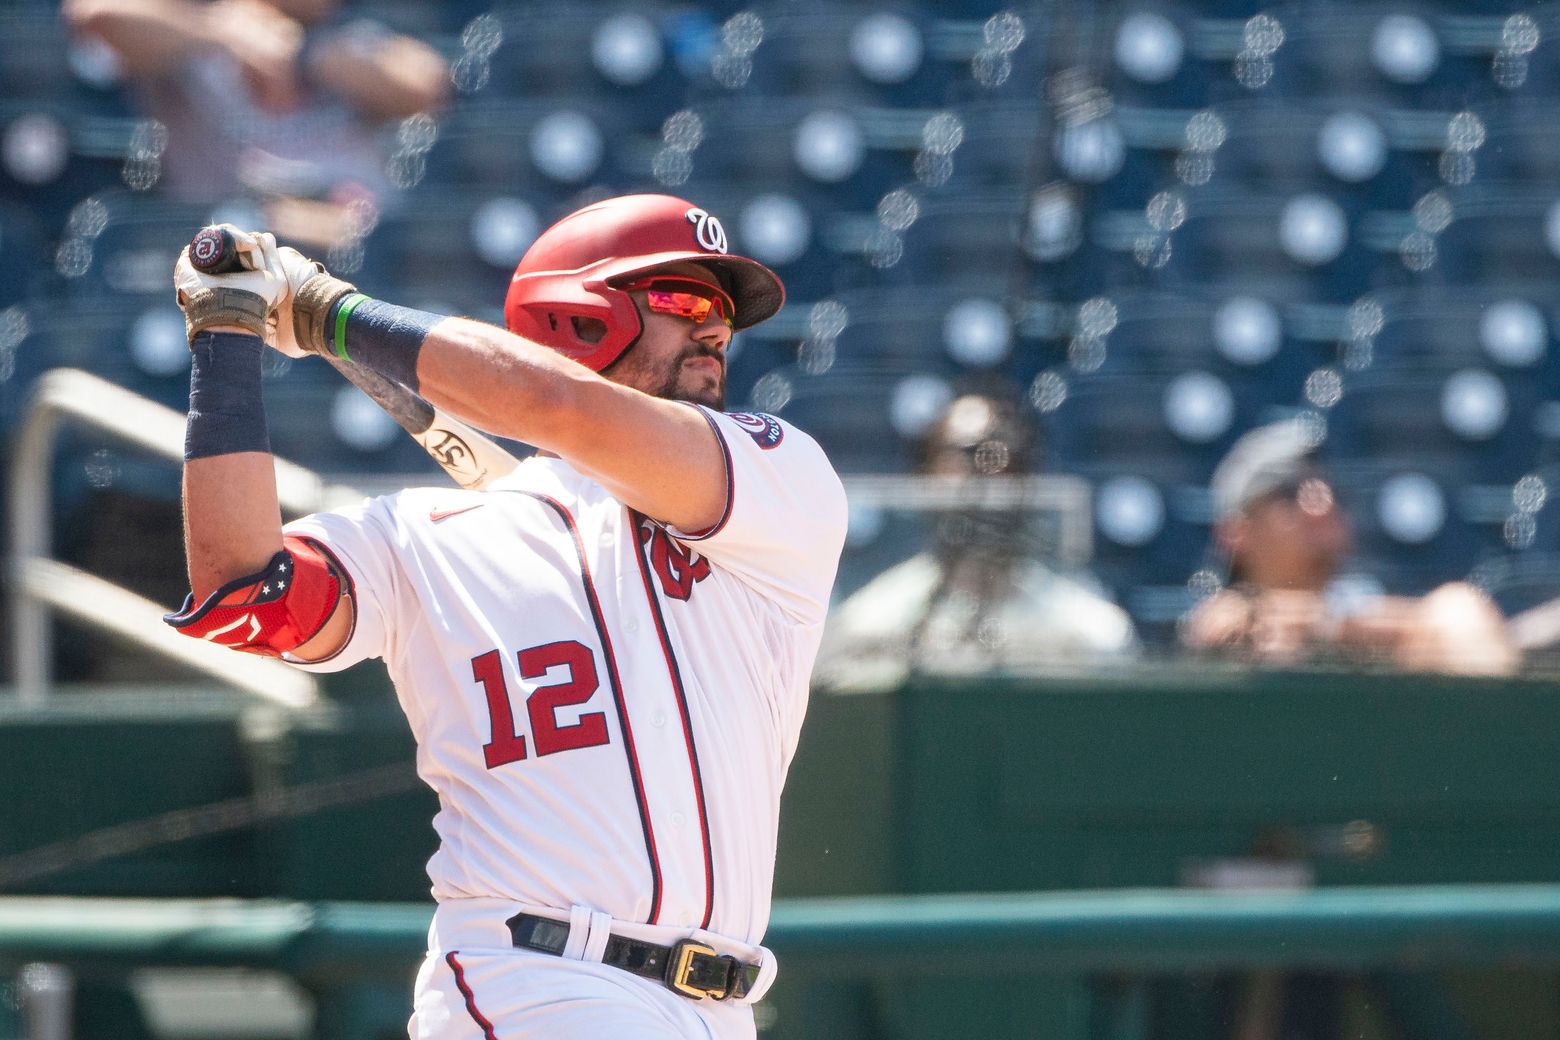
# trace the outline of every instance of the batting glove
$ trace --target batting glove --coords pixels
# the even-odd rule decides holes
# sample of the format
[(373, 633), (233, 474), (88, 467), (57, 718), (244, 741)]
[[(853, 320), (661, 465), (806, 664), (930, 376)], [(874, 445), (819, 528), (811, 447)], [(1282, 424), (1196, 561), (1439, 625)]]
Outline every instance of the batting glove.
[(356, 286), (330, 275), (321, 264), (306, 257), (291, 247), (281, 247), (276, 254), (277, 271), (287, 282), (289, 292), (277, 312), (277, 334), (272, 346), (291, 357), (303, 357), (310, 353), (326, 354), (330, 353), (331, 331), (326, 324), (331, 310), (338, 301), (356, 291)]
[(276, 255), (278, 248), (272, 235), (244, 232), (231, 225), (219, 225), (230, 233), (246, 270), (223, 274), (205, 274), (196, 269), (190, 261), (187, 250), (181, 250), (173, 272), (177, 302), (184, 314), (188, 339), (192, 341), (198, 331), (215, 326), (239, 326), (269, 341), (274, 340), (274, 311), (289, 295), (289, 283), (280, 272)]

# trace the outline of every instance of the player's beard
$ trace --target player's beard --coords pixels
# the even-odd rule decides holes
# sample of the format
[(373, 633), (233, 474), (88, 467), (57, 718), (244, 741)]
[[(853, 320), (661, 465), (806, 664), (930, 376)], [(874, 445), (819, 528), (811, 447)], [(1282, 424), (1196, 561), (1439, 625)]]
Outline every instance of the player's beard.
[[(679, 354), (673, 363), (662, 385), (654, 395), (665, 399), (687, 401), (723, 412), (725, 403), (725, 361), (718, 352), (702, 346), (693, 345)], [(698, 357), (708, 357), (720, 364), (720, 374), (712, 386), (707, 376), (701, 372), (691, 373), (685, 371), (685, 362)]]

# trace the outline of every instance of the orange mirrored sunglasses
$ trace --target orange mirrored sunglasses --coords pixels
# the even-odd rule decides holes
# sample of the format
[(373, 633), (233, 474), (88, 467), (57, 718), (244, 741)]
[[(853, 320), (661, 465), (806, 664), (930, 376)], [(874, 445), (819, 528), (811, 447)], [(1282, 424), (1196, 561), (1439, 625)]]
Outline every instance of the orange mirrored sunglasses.
[(713, 310), (728, 328), (733, 326), (734, 303), (731, 297), (718, 287), (695, 279), (669, 276), (652, 276), (627, 283), (621, 287), (631, 291), (646, 291), (648, 305), (652, 311), (684, 317), (697, 324), (702, 324)]

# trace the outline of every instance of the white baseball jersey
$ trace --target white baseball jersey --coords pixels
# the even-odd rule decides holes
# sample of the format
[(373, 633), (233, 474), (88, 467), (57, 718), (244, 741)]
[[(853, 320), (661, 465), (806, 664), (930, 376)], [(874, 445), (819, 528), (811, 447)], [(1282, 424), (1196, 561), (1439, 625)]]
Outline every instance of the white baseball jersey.
[(332, 671), (370, 657), (383, 657), (417, 741), (419, 775), (439, 794), (439, 848), (427, 867), (436, 899), (495, 898), (557, 908), (592, 906), (620, 920), (708, 930), (749, 944), (761, 941), (769, 915), (781, 788), (796, 745), (846, 523), (844, 489), (814, 440), (769, 415), (704, 411), (724, 446), (728, 473), (727, 514), (707, 533), (683, 533), (637, 514), (560, 458), (532, 458), (484, 492), (418, 488), (367, 502), (357, 509), (309, 516), (287, 527), (324, 545), (350, 576), (357, 618), (350, 640), (336, 657), (304, 667)]

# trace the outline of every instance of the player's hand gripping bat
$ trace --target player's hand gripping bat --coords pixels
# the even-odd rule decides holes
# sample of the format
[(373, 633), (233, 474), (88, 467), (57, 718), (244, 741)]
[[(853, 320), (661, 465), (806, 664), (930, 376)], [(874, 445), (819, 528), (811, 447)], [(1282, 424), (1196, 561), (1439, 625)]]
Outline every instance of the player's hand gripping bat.
[[(371, 370), (328, 354), (323, 357), (339, 372), (372, 399), (404, 429), (462, 488), (477, 490), (514, 469), (519, 460), (485, 434), (437, 408), (414, 391)], [(212, 226), (198, 232), (187, 247), (190, 263), (204, 274), (223, 274), (243, 269), (243, 259), (228, 231)]]

